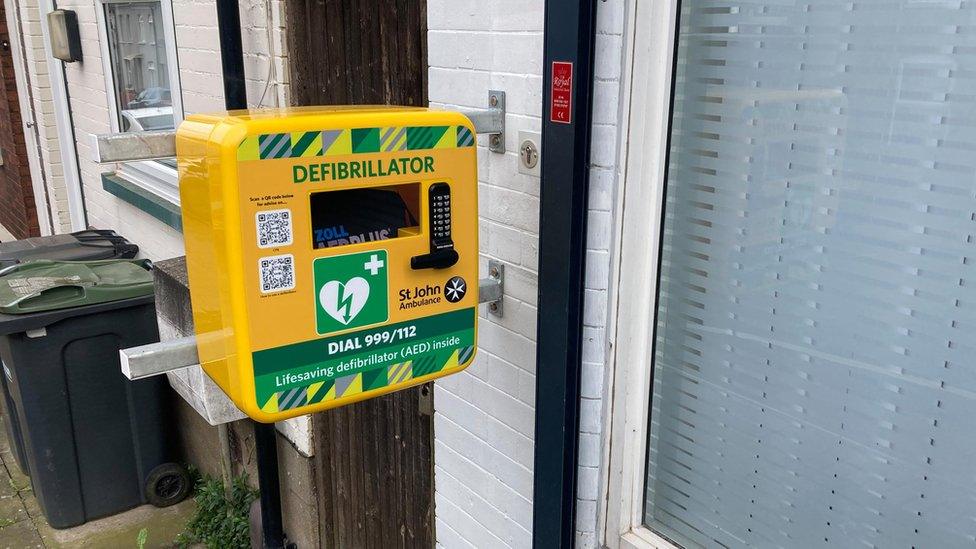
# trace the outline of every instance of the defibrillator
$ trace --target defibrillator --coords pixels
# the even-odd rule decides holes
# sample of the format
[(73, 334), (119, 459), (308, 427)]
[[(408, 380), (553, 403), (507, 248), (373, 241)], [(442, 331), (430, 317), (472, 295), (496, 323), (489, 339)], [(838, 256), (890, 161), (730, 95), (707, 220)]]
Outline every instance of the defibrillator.
[(202, 368), (250, 418), (268, 423), (367, 399), (461, 371), (472, 362), (477, 346), (478, 262), (477, 176), (475, 134), (471, 121), (459, 113), (402, 107), (333, 107), (188, 116), (176, 134), (187, 267), (198, 351)]

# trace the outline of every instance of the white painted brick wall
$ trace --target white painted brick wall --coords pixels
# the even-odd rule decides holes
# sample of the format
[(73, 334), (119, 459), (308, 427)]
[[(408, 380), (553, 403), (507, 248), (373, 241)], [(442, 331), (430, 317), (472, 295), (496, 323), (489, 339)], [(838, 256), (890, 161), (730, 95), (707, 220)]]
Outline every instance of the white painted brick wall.
[[(78, 14), (84, 62), (66, 64), (65, 68), (89, 223), (100, 228), (113, 228), (137, 244), (148, 258), (159, 259), (183, 255), (182, 234), (103, 190), (100, 175), (113, 168), (91, 162), (91, 135), (111, 131), (110, 95), (106, 91), (96, 15), (98, 4), (92, 0), (59, 0), (59, 7), (75, 10)], [(217, 42), (215, 4), (210, 0), (172, 0), (179, 71), (186, 114), (223, 110), (223, 103), (219, 51)], [(278, 105), (287, 103), (287, 78), (282, 36), (284, 23), (283, 1), (277, 0), (243, 0), (241, 4), (246, 76), (250, 103), (255, 106), (264, 94), (264, 105)], [(52, 125), (52, 142), (57, 143)], [(66, 205), (58, 211), (67, 212)]]
[(602, 476), (606, 476), (604, 457), (602, 453), (606, 415), (609, 411), (605, 405), (608, 394), (606, 368), (608, 349), (606, 334), (614, 204), (612, 199), (616, 182), (620, 177), (617, 162), (620, 83), (623, 61), (622, 42), (625, 10), (623, 0), (604, 0), (598, 3), (594, 61), (593, 115), (588, 226), (584, 302), (584, 335), (581, 384), (581, 406), (577, 497), (576, 546), (582, 549), (599, 547), (599, 539), (596, 530)]
[(543, 0), (478, 2), (473, 0), (428, 0), (429, 97), (433, 105), (485, 107), (489, 88), (507, 91), (506, 155), (487, 152), (483, 137), (479, 147), (480, 243), (483, 276), (488, 257), (506, 263), (505, 318), (481, 315), (478, 354), (474, 364), (464, 373), (437, 381), (435, 389), (435, 505), (438, 547), (529, 547), (531, 542), (535, 377), (535, 353), (538, 244), (539, 179), (518, 173), (515, 153), (518, 129), (540, 130)]
[[(483, 107), (488, 88), (506, 90), (508, 112), (505, 156), (487, 152), (482, 141), (479, 152), (480, 231), (483, 273), (487, 257), (506, 263), (505, 318), (481, 315), (478, 358), (466, 372), (437, 382), (435, 390), (435, 484), (438, 546), (445, 547), (529, 547), (531, 543), (537, 275), (538, 267), (539, 179), (517, 173), (516, 138), (519, 129), (539, 130), (542, 105), (543, 0), (479, 2), (475, 0), (428, 0), (430, 101), (435, 105)], [(581, 547), (594, 547), (600, 472), (605, 376), (607, 296), (612, 228), (612, 197), (616, 173), (618, 102), (624, 0), (611, 0), (599, 3), (589, 225), (584, 316), (585, 332), (578, 502), (578, 541)]]

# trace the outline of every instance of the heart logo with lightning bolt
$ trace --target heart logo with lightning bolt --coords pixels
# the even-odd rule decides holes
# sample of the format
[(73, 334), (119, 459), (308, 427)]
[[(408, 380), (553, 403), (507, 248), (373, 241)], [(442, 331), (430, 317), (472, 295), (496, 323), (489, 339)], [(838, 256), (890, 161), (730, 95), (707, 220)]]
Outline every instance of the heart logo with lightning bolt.
[(344, 283), (334, 280), (328, 282), (321, 287), (319, 294), (319, 302), (325, 312), (333, 318), (344, 325), (348, 325), (359, 313), (365, 305), (369, 297), (370, 287), (367, 281), (361, 277), (354, 277)]

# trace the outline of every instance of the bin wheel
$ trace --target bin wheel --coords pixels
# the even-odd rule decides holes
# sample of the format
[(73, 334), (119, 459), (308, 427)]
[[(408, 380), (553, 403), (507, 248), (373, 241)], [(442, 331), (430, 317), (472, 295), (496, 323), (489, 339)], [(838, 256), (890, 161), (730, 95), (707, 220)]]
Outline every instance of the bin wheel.
[(185, 499), (190, 492), (191, 486), (189, 475), (185, 467), (176, 463), (165, 463), (158, 466), (151, 471), (146, 482), (146, 496), (149, 503), (160, 508), (174, 505)]

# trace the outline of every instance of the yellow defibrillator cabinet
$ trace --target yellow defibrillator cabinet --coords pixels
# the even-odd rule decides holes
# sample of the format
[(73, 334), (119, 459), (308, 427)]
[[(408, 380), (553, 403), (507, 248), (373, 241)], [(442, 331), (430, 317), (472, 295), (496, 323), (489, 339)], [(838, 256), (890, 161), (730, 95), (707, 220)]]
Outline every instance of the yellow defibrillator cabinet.
[(199, 356), (203, 369), (250, 418), (270, 422), (367, 399), (460, 371), (472, 361), (475, 352), (478, 296), (477, 187), (475, 132), (469, 120), (459, 113), (395, 107), (338, 107), (189, 116), (176, 133), (188, 274)]

